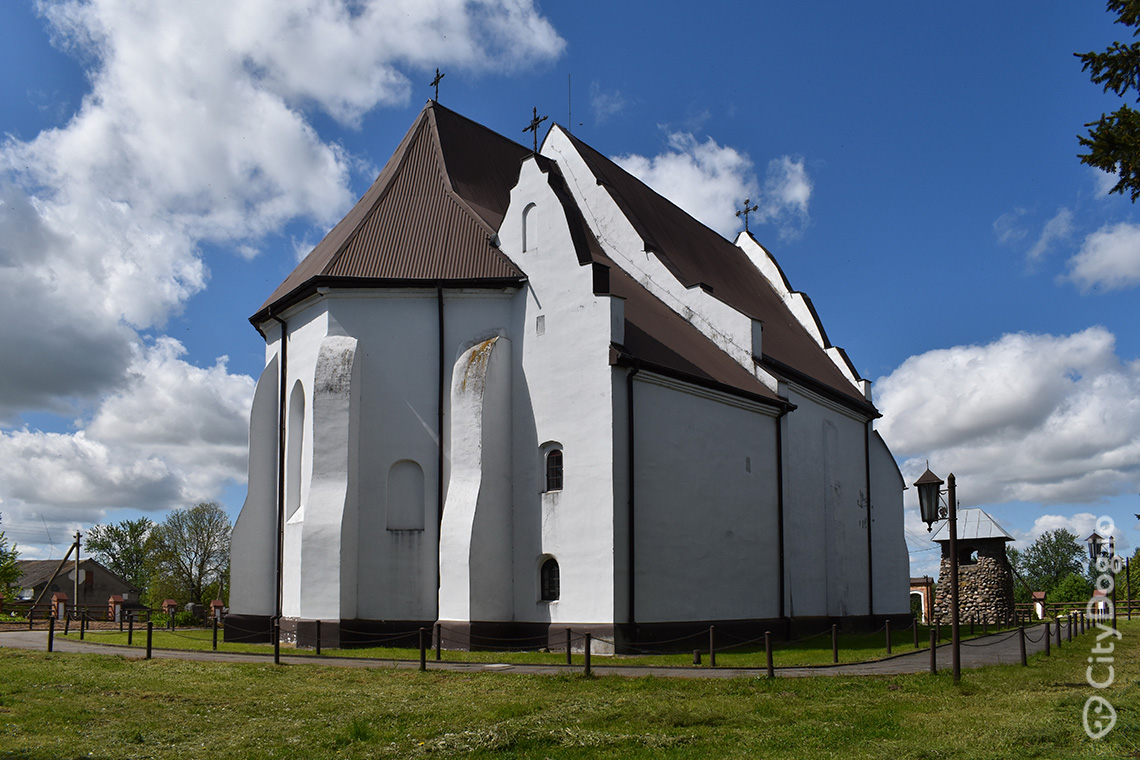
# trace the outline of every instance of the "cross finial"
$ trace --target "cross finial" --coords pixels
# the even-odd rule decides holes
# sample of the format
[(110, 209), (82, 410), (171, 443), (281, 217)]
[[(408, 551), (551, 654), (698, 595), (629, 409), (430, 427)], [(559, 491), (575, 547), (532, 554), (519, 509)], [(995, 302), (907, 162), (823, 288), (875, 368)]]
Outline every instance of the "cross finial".
[(743, 215), (745, 226), (745, 231), (749, 233), (749, 214), (754, 211), (758, 210), (758, 205), (754, 204), (750, 206), (750, 199), (746, 198), (744, 202), (744, 208), (736, 212), (736, 217), (742, 217)]
[(533, 118), (528, 126), (521, 131), (525, 132), (529, 131), (533, 133), (534, 147), (534, 152), (537, 153), (537, 131), (540, 124), (548, 118), (547, 116), (538, 117), (536, 106), (533, 110)]
[(433, 86), (435, 95), (434, 100), (438, 103), (439, 95), (439, 83), (445, 76), (437, 67), (434, 79), (429, 86)]

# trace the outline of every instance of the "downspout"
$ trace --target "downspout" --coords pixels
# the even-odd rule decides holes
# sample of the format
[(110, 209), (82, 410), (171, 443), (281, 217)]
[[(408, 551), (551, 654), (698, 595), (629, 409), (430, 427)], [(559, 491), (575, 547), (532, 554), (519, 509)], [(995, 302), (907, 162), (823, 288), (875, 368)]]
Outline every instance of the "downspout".
[(628, 491), (627, 514), (627, 588), (628, 620), (631, 626), (636, 624), (635, 609), (636, 592), (635, 587), (635, 427), (633, 380), (640, 370), (640, 363), (635, 358), (626, 379), (627, 389), (627, 471)]
[(785, 636), (791, 635), (788, 627), (785, 604), (786, 589), (785, 566), (784, 513), (783, 451), (783, 438), (782, 429), (783, 421), (789, 410), (785, 407), (776, 418), (775, 429), (776, 433), (777, 505), (777, 549), (779, 565), (778, 570), (778, 615), (785, 626)]
[(438, 592), (441, 584), (439, 548), (441, 544), (442, 524), (444, 508), (444, 450), (443, 446), (445, 387), (445, 335), (443, 289), (442, 285), (437, 283), (438, 358), (437, 393), (437, 555), (436, 567), (437, 573), (437, 619), (438, 617)]
[(286, 434), (286, 396), (288, 349), (287, 323), (273, 313), (271, 308), (267, 315), (281, 326), (280, 342), (279, 395), (278, 475), (277, 492), (277, 552), (275, 573), (276, 603), (274, 621), (274, 661), (279, 664), (280, 624), (283, 612), (283, 553), (285, 518), (285, 456)]
[(869, 614), (874, 622), (873, 560), (872, 518), (871, 513), (872, 498), (871, 491), (871, 466), (869, 449), (872, 420), (868, 420), (865, 425), (864, 437), (865, 459), (866, 494), (867, 544), (867, 558), (868, 566), (867, 570), (868, 584)]

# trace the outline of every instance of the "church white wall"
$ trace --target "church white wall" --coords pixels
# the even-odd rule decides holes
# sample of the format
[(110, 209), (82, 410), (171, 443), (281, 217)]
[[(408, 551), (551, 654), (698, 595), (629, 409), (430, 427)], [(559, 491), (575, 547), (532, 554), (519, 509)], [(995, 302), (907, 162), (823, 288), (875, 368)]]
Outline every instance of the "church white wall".
[[(283, 589), (282, 612), (288, 618), (302, 615), (301, 592), (302, 585), (301, 554), (304, 508), (309, 493), (313, 457), (312, 438), (312, 399), (313, 381), (320, 345), (327, 332), (327, 316), (325, 305), (317, 299), (302, 304), (294, 310), (286, 313), (288, 350), (285, 387), (287, 403), (286, 418), (289, 419), (293, 410), (289, 402), (299, 383), (305, 401), (304, 422), (301, 437), (300, 476), (300, 507), (285, 521), (282, 578)], [(270, 349), (276, 352), (280, 345), (280, 330), (275, 326), (273, 332), (267, 332)], [(290, 447), (295, 431), (286, 428), (286, 450)], [(292, 468), (286, 466), (286, 483), (294, 474)]]
[(451, 465), (439, 543), (440, 563), (439, 617), (441, 621), (507, 621), (513, 617), (512, 587), (511, 400), (511, 344), (506, 338), (495, 336), (477, 343), (462, 354), (451, 370), (449, 439)]
[(903, 479), (891, 452), (877, 432), (872, 432), (870, 439), (872, 489), (872, 530), (874, 542), (873, 558), (874, 568), (874, 605), (876, 614), (908, 614), (910, 610), (909, 601), (909, 581), (910, 575), (909, 556), (904, 536)]
[(642, 372), (634, 380), (636, 502), (635, 507), (635, 592), (636, 620), (641, 623), (722, 619), (775, 618), (779, 613), (779, 567), (777, 521), (776, 412), (746, 401)]
[(273, 615), (276, 611), (278, 424), (279, 412), (277, 391), (279, 371), (278, 357), (273, 356), (258, 379), (250, 416), (250, 440), (247, 496), (233, 529), (231, 540), (231, 566), (230, 611), (236, 614), (253, 615)]
[(786, 579), (788, 586), (786, 613), (795, 617), (869, 615), (867, 540), (867, 485), (863, 418), (854, 417), (843, 408), (804, 389), (788, 385), (788, 399), (798, 407), (787, 415), (784, 434)]
[[(500, 232), (501, 248), (528, 274), (528, 285), (515, 297), (511, 336), (518, 368), (514, 396), (514, 601), (516, 620), (530, 622), (573, 623), (609, 623), (614, 621), (614, 491), (612, 390), (609, 348), (622, 306), (621, 299), (592, 295), (592, 268), (579, 266), (561, 206), (549, 186), (547, 177), (530, 161), (525, 161)], [(563, 489), (545, 494), (543, 444), (560, 445), (565, 458)], [(540, 601), (539, 567), (548, 555), (559, 561), (561, 595), (557, 602)], [(529, 234), (523, 251), (523, 210), (532, 206), (525, 216)]]
[(356, 617), (357, 503), (357, 478), (356, 459), (359, 416), (360, 369), (355, 360), (357, 341), (352, 337), (333, 335), (321, 340), (312, 386), (312, 457), (309, 475), (309, 490), (303, 504), (301, 559), (301, 610), (304, 617), (320, 619), (350, 619)]

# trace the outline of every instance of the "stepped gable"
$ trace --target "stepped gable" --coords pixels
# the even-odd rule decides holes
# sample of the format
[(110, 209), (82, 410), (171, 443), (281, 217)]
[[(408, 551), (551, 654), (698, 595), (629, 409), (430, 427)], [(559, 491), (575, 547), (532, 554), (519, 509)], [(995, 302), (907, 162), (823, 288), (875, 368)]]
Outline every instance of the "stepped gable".
[(521, 161), (530, 150), (429, 100), (368, 191), (283, 282), (250, 320), (256, 325), (268, 317), (270, 309), (279, 310), (312, 294), (319, 287), (378, 287), (391, 285), (444, 284), (494, 287), (521, 282), (526, 277), (493, 243), (509, 202), (510, 191), (517, 181)]
[(695, 219), (607, 158), (566, 131), (568, 137), (601, 185), (606, 189), (643, 240), (646, 250), (655, 254), (666, 268), (686, 287), (702, 286), (714, 297), (752, 318), (762, 320), (764, 329), (762, 366), (777, 375), (839, 394), (846, 403), (873, 414), (877, 414), (860, 390), (854, 387), (800, 323), (741, 249)]
[(687, 321), (650, 292), (606, 255), (574, 199), (556, 162), (542, 155), (534, 155), (535, 162), (548, 177), (548, 182), (562, 206), (579, 264), (604, 268), (607, 291), (624, 299), (624, 344), (614, 346), (615, 359), (626, 363), (635, 362), (651, 370), (701, 385), (747, 397), (769, 404), (784, 406), (785, 402)]

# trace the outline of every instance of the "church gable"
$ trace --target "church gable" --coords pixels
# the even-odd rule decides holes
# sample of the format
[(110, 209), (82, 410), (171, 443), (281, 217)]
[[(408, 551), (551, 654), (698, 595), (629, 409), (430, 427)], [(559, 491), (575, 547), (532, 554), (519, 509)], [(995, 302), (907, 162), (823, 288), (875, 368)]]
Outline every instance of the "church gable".
[(368, 191), (275, 291), (251, 320), (255, 325), (265, 320), (270, 310), (277, 311), (310, 295), (318, 286), (351, 287), (439, 282), (492, 287), (519, 282), (526, 276), (497, 247), (497, 234), (512, 186), (517, 180), (519, 163), (528, 150), (430, 101)]

